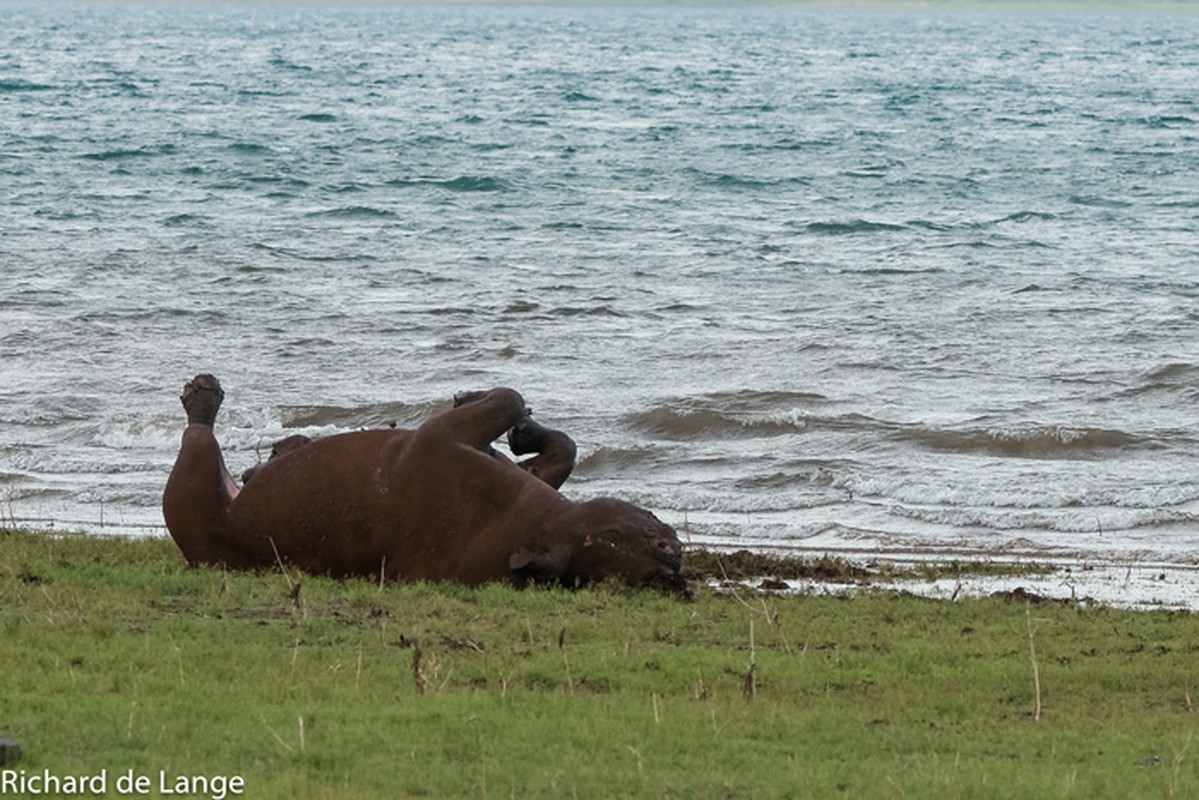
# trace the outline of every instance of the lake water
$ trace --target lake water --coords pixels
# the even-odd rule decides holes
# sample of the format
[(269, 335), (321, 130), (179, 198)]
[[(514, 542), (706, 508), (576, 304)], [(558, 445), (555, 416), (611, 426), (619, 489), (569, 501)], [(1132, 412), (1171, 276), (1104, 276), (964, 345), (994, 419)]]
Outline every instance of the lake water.
[(77, 5), (4, 3), (0, 13), (0, 507), (5, 524), (164, 535), (159, 499), (184, 426), (178, 391), (195, 372), (217, 373), (228, 392), (217, 433), (237, 474), (288, 433), (322, 435), (392, 422), (414, 427), (461, 391), (508, 384), (522, 391), (538, 418), (575, 436), (581, 463), (564, 491), (575, 499), (612, 494), (649, 507), (694, 543), (846, 553), (1032, 554), (1195, 563), (1199, 547), (1199, 17), (867, 14), (621, 9)]

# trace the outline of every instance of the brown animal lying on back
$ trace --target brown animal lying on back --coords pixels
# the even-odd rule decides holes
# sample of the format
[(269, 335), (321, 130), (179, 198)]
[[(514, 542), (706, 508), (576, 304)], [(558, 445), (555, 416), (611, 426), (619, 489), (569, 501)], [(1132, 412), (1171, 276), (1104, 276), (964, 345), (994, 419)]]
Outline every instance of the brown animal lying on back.
[[(340, 434), (290, 448), (260, 466), (240, 491), (227, 470), (212, 428), (224, 394), (214, 376), (199, 375), (185, 386), (182, 398), (189, 424), (162, 499), (167, 528), (189, 562), (247, 569), (270, 567), (280, 559), (311, 573), (406, 580), (447, 580), (472, 585), (499, 580), (523, 586), (532, 581), (579, 585), (610, 577), (632, 584), (686, 591), (679, 573), (681, 545), (673, 529), (648, 512), (613, 498), (573, 503), (556, 490), (573, 467), (574, 447), (567, 436), (532, 423), (520, 394), (506, 387), (457, 397), (455, 408), (431, 419), (415, 430), (383, 429)], [(508, 431), (516, 453), (539, 452), (538, 456), (516, 464), (492, 450), (490, 443)]]

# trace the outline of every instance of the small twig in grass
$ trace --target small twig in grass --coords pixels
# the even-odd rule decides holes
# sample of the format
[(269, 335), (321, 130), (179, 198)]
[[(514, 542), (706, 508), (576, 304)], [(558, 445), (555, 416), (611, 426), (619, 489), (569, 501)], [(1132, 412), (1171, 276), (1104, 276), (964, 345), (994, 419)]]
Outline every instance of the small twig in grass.
[(1041, 716), (1042, 704), (1041, 686), (1039, 676), (1039, 669), (1035, 649), (1035, 630), (1032, 624), (1031, 615), (1031, 604), (1026, 605), (1026, 621), (1027, 625), (1030, 650), (1030, 658), (1032, 666), (1035, 697), (1034, 720), (1039, 721)]
[(776, 629), (782, 641), (784, 650), (789, 656), (794, 654), (786, 634), (779, 623), (779, 613), (777, 608), (771, 612), (766, 603), (765, 597), (762, 599), (763, 613), (766, 617), (768, 624), (772, 629)]
[(1188, 690), (1185, 693), (1185, 701), (1187, 710), (1189, 713), (1193, 713), (1194, 709), (1191, 696)]
[(382, 592), (383, 590), (385, 579), (385, 573), (386, 558), (385, 554), (382, 558), (380, 571), (379, 576), (379, 591)]
[(753, 621), (751, 618), (750, 623), (750, 662), (748, 670), (744, 678), (742, 689), (744, 695), (747, 702), (752, 700), (756, 695), (756, 649), (754, 637), (754, 630)]
[[(772, 612), (764, 598), (761, 599), (761, 609), (756, 608), (744, 599), (732, 584), (724, 565), (723, 561), (718, 558), (717, 563), (726, 582), (730, 584), (729, 588), (732, 595), (740, 604), (753, 613), (761, 614), (771, 628), (775, 627), (778, 621), (778, 610)], [(792, 650), (785, 634), (782, 634), (783, 644), (786, 653), (791, 654)]]
[(294, 752), (294, 748), (287, 744), (270, 726), (266, 721), (264, 715), (260, 714), (260, 718), (264, 725), (279, 744), (289, 752)]
[(302, 715), (298, 716), (299, 730), (299, 738), (300, 750), (303, 754), (305, 750), (304, 719)]
[(570, 670), (568, 657), (564, 647), (566, 629), (563, 627), (558, 638), (558, 644), (559, 648), (562, 652), (565, 676), (569, 693), (573, 696), (573, 682)]
[(287, 582), (290, 590), (293, 588), (293, 583), (282, 561), (278, 550), (272, 537), (267, 537), (270, 543), (276, 559), (277, 564), (281, 573)]
[(1181, 763), (1190, 744), (1193, 738), (1193, 733), (1189, 733), (1186, 742), (1181, 750), (1175, 750), (1173, 762), (1173, 778), (1170, 789), (1170, 794), (1174, 795), (1178, 793), (1180, 788), (1180, 769)]
[(418, 694), (424, 696), (427, 685), (427, 681), (421, 667), (421, 661), (423, 653), (420, 647), (414, 647), (412, 663), (412, 672), (414, 681)]
[(652, 692), (651, 697), (653, 713), (655, 724), (661, 724), (661, 719), (659, 710), (657, 694)]
[(756, 695), (756, 663), (751, 663), (743, 681), (742, 690), (747, 702), (752, 701)]
[(726, 582), (730, 584), (729, 588), (732, 595), (740, 604), (755, 614), (759, 613), (766, 617), (769, 625), (770, 619), (769, 614), (763, 600), (763, 610), (758, 610), (742, 598), (736, 587), (732, 585), (734, 582), (729, 577), (724, 565), (723, 561), (718, 558), (717, 563)]
[(41, 593), (50, 603), (49, 609), (46, 615), (47, 622), (52, 626), (57, 625), (54, 613), (54, 601), (47, 590), (45, 582), (40, 582), (39, 588)]
[(644, 775), (642, 756), (638, 750), (631, 745), (626, 745), (627, 749), (636, 757), (638, 766), (639, 775)]
[(134, 721), (135, 711), (137, 704), (137, 685), (135, 684), (133, 689), (133, 693), (127, 726), (127, 739), (131, 739)]

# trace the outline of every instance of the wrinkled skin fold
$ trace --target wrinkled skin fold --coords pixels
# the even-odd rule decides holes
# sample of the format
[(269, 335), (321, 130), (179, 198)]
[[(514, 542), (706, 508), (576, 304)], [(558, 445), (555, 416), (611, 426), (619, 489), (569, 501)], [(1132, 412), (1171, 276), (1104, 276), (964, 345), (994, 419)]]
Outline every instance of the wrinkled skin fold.
[[(182, 400), (189, 422), (163, 496), (164, 516), (169, 532), (189, 562), (238, 569), (271, 568), (280, 561), (311, 573), (403, 581), (452, 581), (469, 585), (501, 580), (520, 586), (536, 582), (577, 586), (608, 578), (685, 594), (686, 584), (679, 574), (681, 545), (674, 530), (647, 511), (610, 497), (575, 503), (556, 490), (574, 465), (574, 446), (568, 437), (532, 421), (520, 393), (504, 387), (457, 397), (453, 408), (414, 429), (366, 430), (287, 445), (256, 469), (240, 490), (227, 469), (212, 427), (224, 396), (217, 379), (201, 374), (185, 385)], [(517, 454), (538, 453), (518, 464), (493, 451), (490, 443), (507, 433)]]

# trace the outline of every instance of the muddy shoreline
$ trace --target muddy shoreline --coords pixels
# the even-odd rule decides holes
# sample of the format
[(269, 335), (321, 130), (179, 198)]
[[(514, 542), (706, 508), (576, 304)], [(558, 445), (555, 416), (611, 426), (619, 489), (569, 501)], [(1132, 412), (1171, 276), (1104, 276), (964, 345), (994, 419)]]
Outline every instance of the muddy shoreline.
[(684, 558), (684, 575), (694, 583), (705, 583), (719, 590), (745, 589), (768, 593), (801, 593), (847, 595), (870, 591), (903, 592), (932, 599), (951, 600), (968, 597), (996, 596), (1018, 602), (1098, 605), (1141, 610), (1199, 611), (1199, 565), (1140, 561), (1133, 559), (1096, 560), (1077, 556), (967, 553), (952, 550), (914, 553), (825, 553), (796, 551), (768, 553), (743, 549), (705, 547), (688, 551)]

